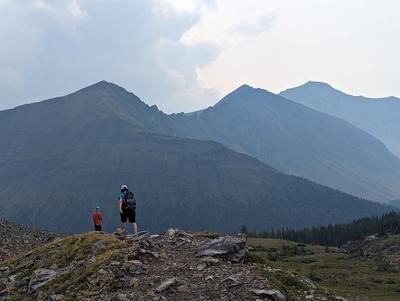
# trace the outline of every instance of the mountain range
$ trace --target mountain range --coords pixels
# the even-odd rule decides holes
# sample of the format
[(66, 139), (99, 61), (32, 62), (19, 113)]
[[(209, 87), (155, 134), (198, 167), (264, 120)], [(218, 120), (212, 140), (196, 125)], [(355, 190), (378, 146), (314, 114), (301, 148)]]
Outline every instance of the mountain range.
[[(138, 201), (138, 218), (140, 225), (157, 232), (171, 226), (180, 226), (185, 228), (236, 231), (245, 223), (250, 230), (262, 230), (274, 227), (301, 227), (329, 223), (345, 222), (363, 216), (383, 213), (389, 208), (295, 176), (287, 175), (246, 154), (237, 152), (216, 141), (187, 138), (190, 132), (177, 132), (181, 127), (196, 128), (201, 122), (189, 124), (190, 116), (183, 114), (166, 115), (153, 106), (148, 106), (133, 94), (116, 85), (103, 81), (66, 96), (26, 105), (0, 112), (0, 140), (5, 142), (0, 149), (0, 199), (1, 215), (12, 220), (62, 232), (78, 232), (91, 227), (90, 213), (95, 206), (100, 205), (105, 214), (105, 229), (112, 230), (118, 223), (118, 191), (121, 184), (127, 184), (135, 191)], [(265, 99), (245, 100), (227, 97), (209, 111), (226, 110), (226, 119), (239, 108), (247, 106), (252, 110)], [(235, 127), (220, 129), (228, 132), (242, 130), (252, 136), (252, 142), (257, 140), (257, 135), (242, 127), (255, 116), (250, 116)], [(271, 94), (271, 108), (281, 106), (288, 107), (290, 102)], [(383, 146), (371, 138), (375, 150), (385, 154)], [(361, 132), (362, 142), (368, 143), (369, 136)], [(238, 90), (239, 94), (253, 89), (246, 86)], [(302, 106), (295, 104), (299, 112), (310, 110)], [(192, 114), (196, 119), (208, 112)], [(360, 132), (346, 124), (348, 131)], [(304, 158), (299, 147), (298, 159)], [(297, 143), (288, 142), (289, 146), (297, 147)], [(287, 112), (290, 118), (296, 112)], [(255, 94), (267, 92), (255, 90)], [(294, 119), (298, 127), (299, 119)], [(259, 137), (263, 140), (271, 137)], [(196, 137), (207, 139), (212, 137)], [(272, 118), (272, 113), (266, 119)]]
[(181, 114), (167, 115), (155, 110), (149, 119), (145, 113), (137, 116), (148, 128), (164, 134), (181, 137), (216, 141), (236, 151), (250, 155), (283, 172), (306, 178), (360, 197), (380, 201), (395, 199), (400, 195), (400, 186), (397, 181), (400, 177), (400, 159), (387, 150), (386, 146), (374, 137), (346, 121), (314, 110), (264, 90), (244, 85), (226, 96), (214, 106), (193, 114)]
[(386, 144), (393, 153), (400, 157), (400, 99), (395, 97), (374, 98), (370, 98), (362, 96), (355, 96), (344, 93), (323, 82), (315, 82), (311, 81), (299, 87), (289, 89), (280, 93), (284, 97), (314, 109), (340, 118), (349, 122), (373, 135)]

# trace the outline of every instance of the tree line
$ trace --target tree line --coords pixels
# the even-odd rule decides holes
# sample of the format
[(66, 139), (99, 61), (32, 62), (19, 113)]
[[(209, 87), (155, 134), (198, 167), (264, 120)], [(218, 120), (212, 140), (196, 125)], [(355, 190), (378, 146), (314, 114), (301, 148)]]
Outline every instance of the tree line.
[[(335, 246), (339, 247), (348, 241), (362, 239), (370, 235), (377, 234), (381, 236), (388, 234), (400, 234), (400, 213), (393, 211), (378, 217), (370, 217), (362, 218), (346, 224), (338, 224), (298, 229), (284, 229), (259, 232), (248, 232), (248, 236), (255, 237), (282, 239), (289, 240), (307, 244), (318, 244), (326, 246)], [(247, 231), (245, 226), (241, 229)]]

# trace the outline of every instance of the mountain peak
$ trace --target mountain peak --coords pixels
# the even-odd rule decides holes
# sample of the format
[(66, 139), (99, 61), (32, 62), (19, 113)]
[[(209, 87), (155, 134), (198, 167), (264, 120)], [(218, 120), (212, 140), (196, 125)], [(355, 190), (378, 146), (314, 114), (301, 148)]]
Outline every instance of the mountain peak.
[(328, 84), (328, 83), (320, 81), (313, 81), (311, 80), (307, 82), (303, 85), (315, 86), (326, 87), (330, 87), (332, 86)]
[(247, 84), (243, 84), (237, 88), (236, 91), (245, 90), (253, 90), (257, 89)]
[(214, 107), (220, 107), (228, 104), (243, 105), (244, 102), (248, 104), (253, 103), (261, 97), (269, 96), (273, 95), (276, 96), (276, 95), (266, 90), (258, 88), (255, 88), (247, 84), (244, 84), (239, 87), (231, 92), (219, 101)]
[(122, 90), (126, 91), (124, 88), (118, 85), (107, 81), (103, 80), (88, 86), (78, 91), (89, 90)]
[(279, 93), (282, 96), (287, 98), (287, 94), (296, 91), (301, 90), (308, 91), (311, 93), (344, 93), (339, 90), (336, 89), (329, 84), (324, 82), (318, 81), (309, 81), (299, 86), (291, 88), (289, 88)]
[(327, 83), (318, 81), (309, 81), (301, 86), (314, 89), (319, 89), (319, 90), (323, 89), (328, 90), (337, 90), (332, 87), (332, 86)]

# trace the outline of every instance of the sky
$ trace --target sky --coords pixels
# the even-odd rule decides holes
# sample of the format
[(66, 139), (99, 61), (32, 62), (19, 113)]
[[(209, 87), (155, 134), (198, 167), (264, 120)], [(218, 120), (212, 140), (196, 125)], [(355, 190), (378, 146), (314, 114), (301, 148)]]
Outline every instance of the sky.
[(67, 94), (101, 80), (106, 80), (122, 86), (135, 94), (148, 104), (155, 104), (165, 112), (189, 112), (213, 105), (223, 96), (244, 83), (277, 93), (287, 88), (300, 85), (310, 80), (323, 81), (350, 94), (377, 97), (393, 95), (400, 96), (400, 17), (400, 1), (396, 0), (197, 0), (0, 0), (0, 110), (27, 103)]

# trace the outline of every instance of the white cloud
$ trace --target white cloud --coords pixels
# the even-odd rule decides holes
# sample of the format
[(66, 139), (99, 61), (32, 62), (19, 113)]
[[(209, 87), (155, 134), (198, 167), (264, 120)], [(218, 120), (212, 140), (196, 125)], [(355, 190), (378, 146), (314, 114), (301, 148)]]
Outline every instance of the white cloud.
[[(202, 107), (204, 100), (215, 101), (216, 95), (212, 89), (203, 89), (198, 83), (196, 69), (206, 65), (216, 58), (218, 49), (211, 44), (201, 43), (186, 45), (180, 41), (183, 34), (195, 24), (201, 16), (196, 8), (207, 9), (212, 6), (212, 2), (193, 1), (193, 8), (171, 7), (166, 0), (161, 1), (89, 0), (74, 1), (62, 0), (55, 1), (45, 0), (1, 0), (0, 5), (0, 44), (5, 46), (0, 49), (0, 108), (5, 108), (26, 102), (64, 94), (103, 79), (115, 82), (132, 91), (149, 103), (155, 103), (166, 111), (185, 110), (189, 111)], [(188, 63), (182, 65), (181, 60)]]
[(244, 82), (276, 92), (312, 79), (326, 81), (350, 93), (377, 96), (390, 94), (399, 95), (400, 61), (398, 57), (400, 42), (396, 37), (400, 29), (399, 0), (325, 0), (245, 0), (104, 0), (0, 0), (0, 109), (31, 101), (65, 94), (103, 79), (122, 85), (149, 103), (156, 104), (166, 112), (195, 110), (213, 104), (218, 98)]
[(271, 14), (269, 15), (262, 15), (256, 18), (248, 19), (243, 19), (237, 22), (228, 28), (228, 32), (231, 33), (247, 36), (257, 35), (268, 30), (271, 26), (275, 17), (275, 16)]
[[(184, 38), (191, 42), (202, 40), (211, 40), (220, 45), (220, 52), (217, 59), (210, 64), (198, 70), (199, 79), (203, 86), (216, 89), (222, 94), (228, 93), (239, 85), (245, 83), (278, 92), (289, 87), (297, 86), (309, 80), (325, 81), (338, 88), (353, 94), (377, 97), (391, 95), (400, 96), (400, 62), (398, 55), (400, 48), (400, 39), (396, 38), (400, 30), (400, 19), (398, 15), (400, 4), (399, 0), (384, 0), (380, 1), (370, 0), (268, 0), (264, 1), (249, 0), (245, 2), (228, 0), (218, 0), (219, 10), (210, 14), (185, 34)], [(272, 26), (267, 30), (255, 34), (244, 40), (226, 31), (226, 25), (244, 23), (255, 24), (259, 15), (274, 16)], [(243, 31), (244, 27), (239, 26), (238, 30)]]

